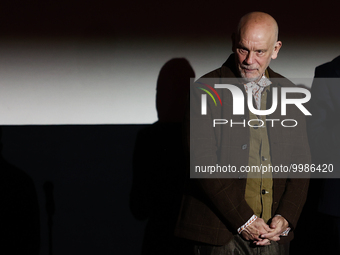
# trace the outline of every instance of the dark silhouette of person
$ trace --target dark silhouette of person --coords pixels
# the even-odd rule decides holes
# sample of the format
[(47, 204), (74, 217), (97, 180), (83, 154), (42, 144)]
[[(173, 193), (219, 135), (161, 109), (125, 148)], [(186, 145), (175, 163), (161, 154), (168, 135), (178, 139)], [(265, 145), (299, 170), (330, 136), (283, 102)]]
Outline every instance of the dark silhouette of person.
[(138, 133), (135, 145), (133, 165), (133, 183), (130, 195), (130, 209), (135, 218), (141, 220), (148, 220), (145, 231), (142, 250), (142, 254), (178, 254), (185, 251), (180, 239), (174, 236), (174, 229), (178, 216), (186, 175), (186, 157), (183, 146), (182, 125), (188, 101), (190, 86), (190, 78), (194, 78), (195, 74), (192, 68), (187, 60), (183, 58), (175, 58), (167, 62), (162, 68), (158, 78), (157, 85), (156, 106), (158, 114), (158, 121), (151, 125), (143, 129)]
[[(1, 204), (0, 215), (0, 254), (33, 254), (39, 254), (40, 248), (40, 234), (39, 211), (39, 207), (35, 187), (32, 179), (26, 173), (9, 163), (0, 154), (0, 200)], [(0, 141), (2, 133), (1, 128), (0, 129)], [(2, 150), (2, 147), (1, 141), (0, 146)]]
[[(312, 95), (310, 103), (312, 115), (308, 123), (308, 133), (313, 163), (317, 164), (333, 164), (335, 173), (340, 171), (340, 122), (338, 116), (340, 112), (340, 55), (330, 62), (318, 66), (315, 70), (315, 78), (312, 85)], [(335, 178), (331, 179), (318, 179), (311, 181), (311, 189), (314, 193), (308, 197), (314, 200), (314, 208), (317, 214), (313, 221), (319, 222), (317, 228), (314, 228), (315, 233), (319, 233), (317, 240), (317, 244), (313, 246), (316, 253), (321, 254), (340, 254), (340, 179)]]

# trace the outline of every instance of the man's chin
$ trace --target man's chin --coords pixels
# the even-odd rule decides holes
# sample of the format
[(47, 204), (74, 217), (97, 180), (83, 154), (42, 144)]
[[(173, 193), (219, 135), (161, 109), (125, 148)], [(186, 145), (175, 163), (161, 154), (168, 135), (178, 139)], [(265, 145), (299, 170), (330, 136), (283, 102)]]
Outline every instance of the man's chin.
[(255, 82), (259, 80), (260, 80), (261, 77), (249, 77), (242, 75), (241, 74), (242, 79), (246, 82), (248, 83), (249, 82)]
[(244, 81), (245, 82), (254, 82), (254, 81), (256, 82), (260, 80), (261, 76), (262, 75), (258, 75), (258, 72), (252, 72), (252, 73), (244, 71), (245, 70), (240, 69), (240, 73), (239, 71), (241, 77)]

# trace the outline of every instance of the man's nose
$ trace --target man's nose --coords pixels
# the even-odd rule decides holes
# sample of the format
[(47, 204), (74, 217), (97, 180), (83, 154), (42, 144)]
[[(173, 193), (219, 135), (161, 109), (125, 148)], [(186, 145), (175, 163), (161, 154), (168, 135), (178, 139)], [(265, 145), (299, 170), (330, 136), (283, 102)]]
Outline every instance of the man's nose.
[(245, 61), (246, 64), (250, 65), (254, 63), (254, 53), (250, 51), (249, 52), (247, 55), (247, 56), (244, 61)]

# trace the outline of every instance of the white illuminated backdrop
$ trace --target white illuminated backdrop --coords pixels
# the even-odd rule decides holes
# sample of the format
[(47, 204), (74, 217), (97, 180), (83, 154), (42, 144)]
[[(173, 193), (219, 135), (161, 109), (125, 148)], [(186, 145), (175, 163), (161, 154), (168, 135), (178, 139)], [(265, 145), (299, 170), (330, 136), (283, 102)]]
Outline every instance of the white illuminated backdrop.
[[(222, 65), (231, 52), (231, 44), (228, 38), (132, 38), (126, 38), (86, 41), (78, 39), (59, 40), (35, 39), (25, 40), (13, 39), (1, 40), (0, 47), (0, 125), (53, 124), (130, 124), (151, 123), (157, 120), (157, 115), (155, 107), (155, 91), (158, 74), (162, 66), (169, 60), (176, 57), (184, 57), (190, 62), (196, 73), (196, 78)], [(272, 61), (271, 68), (288, 78), (313, 78), (315, 67), (331, 60), (340, 54), (340, 39), (287, 38), (282, 40), (283, 45), (277, 60)]]

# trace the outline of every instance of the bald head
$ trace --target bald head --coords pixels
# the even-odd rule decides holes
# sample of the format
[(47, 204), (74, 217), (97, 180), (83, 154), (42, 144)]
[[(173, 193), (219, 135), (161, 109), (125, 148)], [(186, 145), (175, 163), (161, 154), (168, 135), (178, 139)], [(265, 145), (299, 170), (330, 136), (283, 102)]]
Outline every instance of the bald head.
[(266, 13), (262, 12), (252, 12), (243, 16), (240, 20), (238, 26), (237, 32), (238, 36), (246, 34), (250, 32), (251, 33), (256, 33), (256, 37), (260, 35), (260, 33), (264, 33), (271, 37), (274, 43), (278, 40), (278, 27), (277, 23), (274, 18), (270, 15)]
[(274, 18), (268, 14), (261, 12), (252, 12), (242, 17), (238, 25), (238, 30), (236, 35), (233, 35), (233, 50), (235, 53), (235, 58), (239, 73), (246, 81), (257, 81), (262, 77), (271, 60), (276, 58), (280, 48), (281, 48), (282, 44), (278, 39), (278, 26)]

